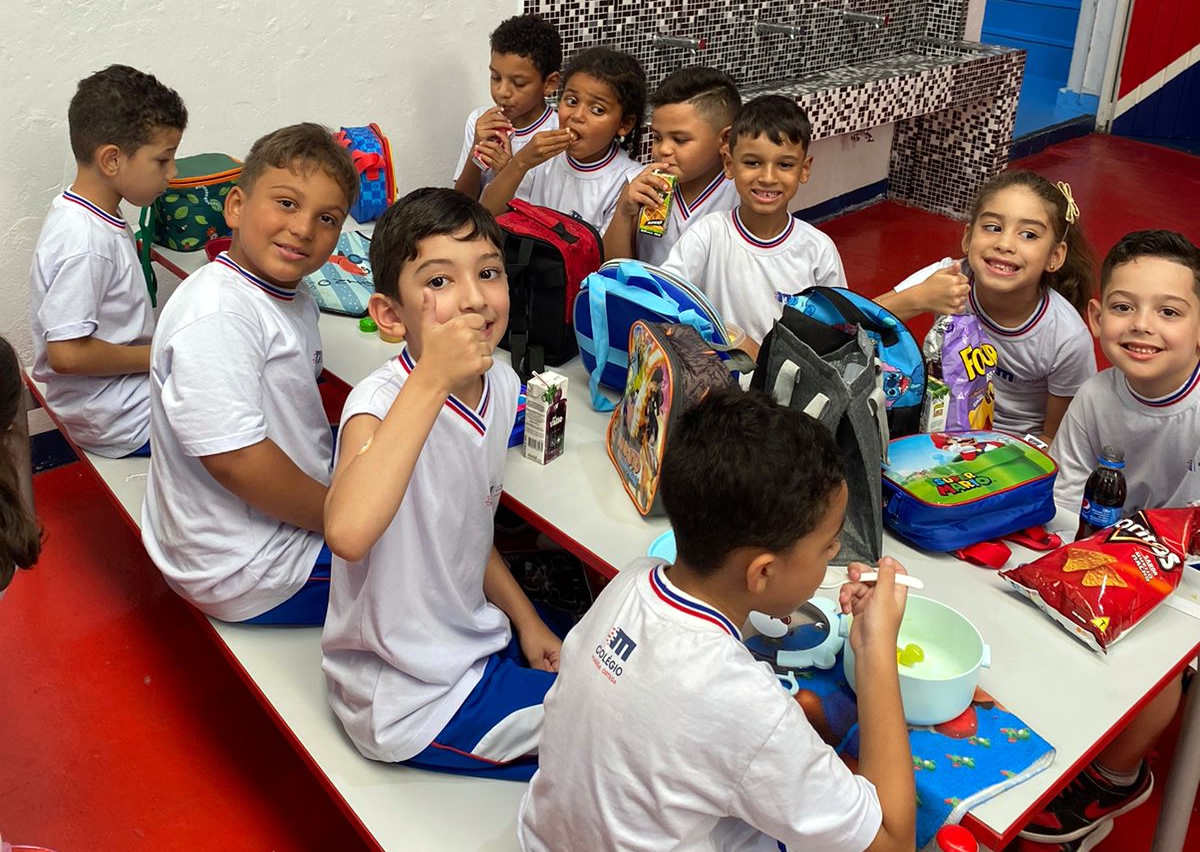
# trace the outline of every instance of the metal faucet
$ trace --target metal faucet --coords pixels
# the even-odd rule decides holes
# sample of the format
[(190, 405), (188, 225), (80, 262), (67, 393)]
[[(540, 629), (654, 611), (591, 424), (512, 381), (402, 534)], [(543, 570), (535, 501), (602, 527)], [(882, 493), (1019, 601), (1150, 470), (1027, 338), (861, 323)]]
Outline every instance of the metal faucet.
[(805, 30), (799, 26), (757, 21), (755, 21), (753, 32), (755, 36), (774, 34), (781, 34), (786, 35), (793, 40), (804, 37)]
[(668, 49), (680, 49), (694, 53), (698, 53), (706, 48), (706, 40), (702, 38), (700, 39), (694, 39), (678, 37), (672, 37), (664, 35), (655, 35), (652, 42), (652, 48), (657, 50)]
[(847, 10), (841, 12), (844, 21), (848, 23), (863, 23), (868, 24), (877, 29), (889, 23), (889, 16), (855, 12)]

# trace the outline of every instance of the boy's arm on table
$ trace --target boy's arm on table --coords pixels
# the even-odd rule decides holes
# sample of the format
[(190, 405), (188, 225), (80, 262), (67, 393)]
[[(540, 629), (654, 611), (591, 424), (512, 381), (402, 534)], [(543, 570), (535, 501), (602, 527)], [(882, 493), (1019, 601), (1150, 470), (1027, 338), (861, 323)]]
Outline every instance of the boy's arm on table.
[(573, 140), (573, 133), (568, 128), (538, 132), (496, 175), (483, 191), (480, 201), (489, 211), (498, 216), (506, 211), (508, 203), (515, 195), (522, 181), (530, 170), (567, 149)]
[(532, 668), (553, 672), (557, 672), (562, 642), (544, 623), (528, 598), (517, 582), (500, 554), (493, 545), (484, 573), (483, 588), (486, 597), (508, 616), (514, 627), (524, 655)]
[(56, 373), (103, 376), (148, 373), (150, 365), (150, 345), (127, 345), (111, 343), (92, 336), (67, 340), (47, 342), (47, 363)]
[(850, 567), (850, 582), (840, 593), (844, 611), (849, 608), (855, 615), (851, 636), (856, 658), (857, 699), (860, 733), (859, 773), (875, 785), (882, 813), (882, 826), (865, 852), (911, 852), (915, 845), (915, 785), (910, 746), (900, 695), (895, 651), (898, 629), (903, 613), (906, 589), (894, 583), (895, 572), (904, 570), (893, 558), (885, 557), (879, 561), (879, 579), (873, 587), (857, 583), (857, 578), (865, 566), (854, 562)]
[(265, 514), (301, 528), (319, 532), (323, 532), (323, 510), (327, 486), (305, 474), (280, 447), (268, 438), (255, 444), (227, 452), (199, 457), (203, 466), (221, 485), (242, 500)]

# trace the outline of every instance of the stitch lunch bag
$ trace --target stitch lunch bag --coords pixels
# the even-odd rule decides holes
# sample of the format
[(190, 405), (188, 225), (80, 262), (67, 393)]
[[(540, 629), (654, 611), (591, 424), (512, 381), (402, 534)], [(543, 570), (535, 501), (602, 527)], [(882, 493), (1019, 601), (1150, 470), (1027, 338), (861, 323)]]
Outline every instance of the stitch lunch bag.
[(200, 250), (209, 240), (227, 236), (231, 233), (223, 214), (225, 198), (243, 172), (241, 162), (224, 154), (207, 153), (176, 159), (177, 176), (169, 181), (167, 189), (152, 205), (150, 228), (154, 243), (172, 250), (186, 252)]
[(389, 140), (375, 123), (359, 127), (343, 127), (334, 135), (339, 144), (348, 149), (359, 177), (359, 196), (348, 213), (358, 223), (368, 222), (379, 218), (396, 197), (396, 185), (394, 167)]
[(732, 371), (753, 369), (753, 363), (743, 351), (731, 350), (724, 359), (691, 325), (659, 323), (635, 320), (630, 328), (628, 341), (629, 365), (622, 400), (612, 413), (607, 432), (608, 453), (627, 493), (642, 516), (661, 515), (664, 511), (657, 495), (661, 465), (673, 423), (712, 389), (737, 386)]

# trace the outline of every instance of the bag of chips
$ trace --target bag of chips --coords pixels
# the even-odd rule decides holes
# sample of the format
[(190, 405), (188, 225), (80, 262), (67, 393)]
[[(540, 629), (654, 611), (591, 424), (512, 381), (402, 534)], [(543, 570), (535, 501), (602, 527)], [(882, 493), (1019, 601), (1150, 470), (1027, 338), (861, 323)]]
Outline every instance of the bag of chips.
[(1002, 570), (999, 575), (1094, 650), (1103, 651), (1167, 598), (1179, 584), (1187, 555), (1200, 549), (1200, 508), (1143, 510), (1083, 540), (1073, 542), (1030, 563)]
[(987, 430), (992, 428), (994, 404), (993, 377), (997, 361), (997, 352), (977, 316), (967, 315), (939, 315), (924, 341), (923, 350), (929, 378), (921, 418), (921, 432), (958, 432), (972, 430)]

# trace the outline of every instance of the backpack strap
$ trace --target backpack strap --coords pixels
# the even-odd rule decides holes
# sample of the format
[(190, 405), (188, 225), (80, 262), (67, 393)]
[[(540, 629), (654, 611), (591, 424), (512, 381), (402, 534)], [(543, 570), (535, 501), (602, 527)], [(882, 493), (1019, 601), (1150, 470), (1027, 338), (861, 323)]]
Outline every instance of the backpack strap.
[(142, 208), (139, 218), (139, 227), (135, 237), (140, 264), (142, 268), (152, 307), (157, 307), (157, 285), (156, 274), (153, 268), (151, 243), (155, 227), (156, 213), (154, 204), (152, 203), (146, 207)]
[(1056, 534), (1048, 532), (1043, 525), (1037, 525), (1000, 537), (1003, 539), (1023, 546), (1036, 551), (1048, 551), (1056, 549), (1062, 546), (1062, 538)]
[(993, 540), (980, 542), (958, 550), (953, 551), (953, 555), (959, 559), (978, 566), (994, 569), (999, 569), (1006, 563), (1011, 556), (1011, 549), (1002, 542)]
[(820, 294), (836, 308), (847, 321), (860, 327), (874, 332), (880, 335), (881, 342), (885, 346), (891, 346), (898, 342), (898, 333), (895, 325), (889, 324), (867, 314), (837, 288), (831, 287), (814, 287)]

